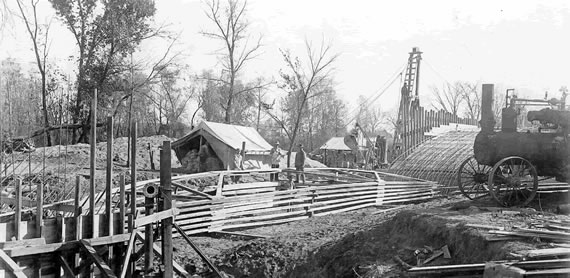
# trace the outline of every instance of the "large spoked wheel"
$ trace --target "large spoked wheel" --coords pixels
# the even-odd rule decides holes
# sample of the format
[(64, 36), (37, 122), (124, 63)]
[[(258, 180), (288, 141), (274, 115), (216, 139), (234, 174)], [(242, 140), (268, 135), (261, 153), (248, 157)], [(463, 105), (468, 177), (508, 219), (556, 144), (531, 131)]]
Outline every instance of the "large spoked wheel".
[(538, 187), (538, 177), (536, 169), (527, 159), (514, 156), (505, 158), (496, 163), (490, 173), (488, 183), (492, 197), (500, 204), (505, 207), (516, 206), (524, 206), (531, 202), (536, 195)]
[(457, 180), (458, 186), (462, 194), (469, 199), (474, 200), (488, 195), (489, 193), (488, 187), (487, 185), (489, 174), (492, 168), (486, 165), (479, 164), (473, 155), (464, 161), (460, 166), (457, 175)]

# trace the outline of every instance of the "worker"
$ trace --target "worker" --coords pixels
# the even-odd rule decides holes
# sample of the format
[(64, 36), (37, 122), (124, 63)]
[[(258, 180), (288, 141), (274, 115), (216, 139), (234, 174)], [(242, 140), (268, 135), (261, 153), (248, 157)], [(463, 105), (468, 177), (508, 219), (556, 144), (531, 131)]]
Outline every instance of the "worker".
[(298, 144), (298, 150), (295, 157), (295, 165), (296, 171), (298, 171), (296, 174), (296, 183), (299, 183), (299, 175), (301, 176), (303, 184), (305, 184), (304, 164), (305, 164), (306, 157), (306, 153), (305, 152), (302, 144)]
[(199, 157), (199, 172), (202, 172), (207, 171), (206, 163), (207, 159), (210, 155), (208, 143), (204, 141), (202, 145), (201, 145), (198, 153)]
[[(234, 170), (242, 170), (243, 168), (243, 158), (241, 152), (241, 151), (238, 147), (235, 152), (234, 159), (234, 163), (235, 165)], [(240, 176), (231, 176), (231, 178), (234, 183), (238, 183), (239, 179), (240, 181)]]
[[(279, 146), (279, 142), (276, 142), (276, 145), (272, 148), (270, 152), (271, 158), (271, 168), (276, 168), (276, 169), (280, 168), (281, 159), (284, 157), (282, 150)], [(270, 174), (270, 181), (279, 181), (278, 174), (278, 172)]]

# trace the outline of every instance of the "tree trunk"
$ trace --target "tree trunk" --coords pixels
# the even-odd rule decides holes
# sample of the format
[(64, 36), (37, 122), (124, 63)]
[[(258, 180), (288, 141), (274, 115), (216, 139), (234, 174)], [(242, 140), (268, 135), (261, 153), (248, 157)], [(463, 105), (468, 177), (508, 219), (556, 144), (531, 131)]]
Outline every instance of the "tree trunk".
[[(46, 76), (45, 71), (41, 73), (42, 77), (42, 103), (44, 122), (44, 127), (47, 128), (50, 126), (49, 123), (47, 108), (47, 102), (46, 97), (47, 99), (46, 93), (47, 95), (46, 84)], [(47, 146), (52, 146), (52, 142), (50, 133), (48, 130), (46, 133)]]

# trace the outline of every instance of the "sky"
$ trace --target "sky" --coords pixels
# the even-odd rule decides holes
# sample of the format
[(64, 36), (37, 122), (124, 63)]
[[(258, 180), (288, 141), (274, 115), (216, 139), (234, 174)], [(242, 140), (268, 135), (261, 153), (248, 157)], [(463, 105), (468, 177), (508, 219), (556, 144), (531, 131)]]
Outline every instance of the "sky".
[[(570, 13), (568, 1), (520, 1), (481, 0), (477, 1), (409, 0), (389, 1), (347, 0), (249, 0), (247, 13), (252, 39), (262, 36), (263, 49), (260, 56), (245, 66), (243, 78), (247, 80), (260, 76), (278, 79), (278, 70), (285, 67), (279, 49), (289, 49), (294, 56), (305, 57), (304, 41), (307, 40), (318, 46), (323, 40), (331, 43), (333, 51), (340, 55), (334, 67), (334, 77), (337, 93), (354, 107), (359, 94), (370, 99), (383, 91), (385, 85), (406, 62), (412, 47), (419, 47), (423, 53), (420, 73), (420, 96), (425, 106), (430, 107), (433, 86), (441, 87), (447, 82), (462, 81), (497, 84), (502, 88), (514, 88), (524, 97), (543, 97), (546, 90), (551, 97), (559, 97), (559, 87), (570, 85), (570, 75), (567, 69), (570, 59), (566, 52), (570, 42)], [(181, 35), (176, 48), (184, 53), (183, 59), (195, 73), (205, 69), (220, 68), (214, 53), (222, 44), (199, 34), (203, 30), (211, 30), (214, 26), (205, 15), (205, 2), (193, 0), (156, 0), (156, 23), (169, 23), (169, 29)], [(12, 57), (33, 63), (33, 54), (23, 25), (14, 18), (14, 24), (2, 33), (0, 40), (0, 59)], [(69, 71), (75, 67), (67, 58), (75, 53), (76, 47), (68, 30), (63, 27), (58, 19), (53, 18), (52, 25), (51, 61), (66, 62)], [(400, 83), (399, 79), (372, 104), (389, 110), (397, 106)], [(55, 15), (47, 0), (40, 0), (40, 17), (47, 22)], [(161, 46), (145, 45), (145, 50), (154, 52)]]

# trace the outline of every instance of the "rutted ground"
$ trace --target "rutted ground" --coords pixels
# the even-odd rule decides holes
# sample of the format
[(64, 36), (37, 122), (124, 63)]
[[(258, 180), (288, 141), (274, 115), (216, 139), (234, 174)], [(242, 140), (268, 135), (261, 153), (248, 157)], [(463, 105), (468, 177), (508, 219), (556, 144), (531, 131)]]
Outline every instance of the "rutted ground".
[[(313, 218), (287, 224), (263, 227), (240, 232), (256, 235), (271, 236), (266, 239), (249, 239), (241, 236), (195, 237), (195, 241), (223, 272), (234, 277), (401, 277), (406, 275), (405, 270), (393, 258), (397, 255), (408, 264), (415, 265), (414, 251), (427, 245), (436, 249), (448, 244), (453, 259), (438, 258), (432, 265), (445, 264), (472, 263), (509, 258), (511, 252), (536, 248), (539, 243), (530, 241), (506, 241), (488, 242), (481, 230), (470, 228), (463, 224), (470, 223), (509, 227), (513, 225), (523, 225), (539, 219), (557, 219), (570, 220), (570, 217), (554, 214), (556, 205), (568, 201), (565, 195), (543, 197), (541, 201), (534, 202), (535, 209), (523, 209), (516, 213), (510, 210), (505, 213), (490, 200), (478, 202), (465, 201), (462, 197), (444, 198), (424, 203), (407, 205), (399, 210), (382, 213), (380, 209), (371, 208), (339, 214)], [(182, 240), (176, 239), (175, 259), (199, 277), (206, 268), (191, 248)]]

